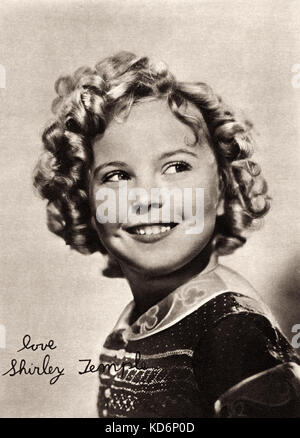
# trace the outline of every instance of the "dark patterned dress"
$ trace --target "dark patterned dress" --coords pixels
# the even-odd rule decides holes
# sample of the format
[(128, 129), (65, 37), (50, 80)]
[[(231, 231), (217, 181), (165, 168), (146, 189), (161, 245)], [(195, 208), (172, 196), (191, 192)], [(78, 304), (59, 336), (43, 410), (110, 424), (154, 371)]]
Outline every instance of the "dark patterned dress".
[(128, 304), (111, 334), (107, 337), (101, 353), (99, 366), (100, 382), (98, 409), (99, 417), (152, 418), (270, 417), (300, 417), (300, 368), (298, 356), (280, 330), (270, 311), (261, 301), (251, 287), (233, 273), (232, 280), (224, 267), (217, 265), (214, 269), (198, 276), (173, 292), (138, 318), (134, 324), (128, 324), (134, 311), (134, 301)]

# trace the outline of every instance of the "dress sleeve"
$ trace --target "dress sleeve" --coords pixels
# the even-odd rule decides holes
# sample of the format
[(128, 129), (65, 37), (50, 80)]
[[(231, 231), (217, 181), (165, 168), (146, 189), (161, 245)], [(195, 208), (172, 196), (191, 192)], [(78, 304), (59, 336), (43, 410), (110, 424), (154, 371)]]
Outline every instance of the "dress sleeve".
[[(199, 389), (204, 396), (207, 409), (206, 416), (210, 417), (219, 416), (272, 416), (272, 409), (268, 406), (270, 400), (257, 399), (259, 390), (266, 394), (266, 388), (275, 398), (275, 405), (283, 405), (284, 402), (276, 392), (276, 388), (283, 382), (283, 374), (291, 377), (291, 384), (295, 389), (294, 394), (288, 397), (300, 398), (300, 374), (299, 359), (292, 347), (278, 329), (274, 328), (267, 318), (262, 315), (251, 313), (242, 313), (238, 314), (232, 314), (223, 318), (209, 330), (207, 334), (197, 343), (193, 358), (193, 367)], [(286, 412), (278, 407), (273, 412), (280, 417), (280, 410)], [(249, 395), (249, 378), (252, 383), (251, 390)], [(276, 372), (272, 373), (270, 378), (270, 371), (276, 368)], [(267, 372), (265, 377), (259, 373)], [(245, 399), (248, 404), (245, 409)], [(283, 368), (277, 367), (286, 364)]]

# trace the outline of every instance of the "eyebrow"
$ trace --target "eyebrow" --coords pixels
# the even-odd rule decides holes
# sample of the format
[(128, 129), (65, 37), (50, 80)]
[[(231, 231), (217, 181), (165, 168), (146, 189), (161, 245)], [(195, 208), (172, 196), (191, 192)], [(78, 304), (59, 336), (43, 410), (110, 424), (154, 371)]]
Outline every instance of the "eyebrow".
[(174, 151), (166, 152), (161, 155), (159, 159), (162, 160), (162, 159), (170, 157), (176, 154), (183, 153), (188, 154), (192, 156), (197, 158), (199, 156), (196, 153), (184, 148), (181, 148)]
[[(172, 151), (171, 151), (163, 153), (159, 158), (159, 160), (161, 160), (172, 156), (180, 153), (184, 153), (192, 156), (197, 158), (197, 154), (187, 149), (183, 148)], [(126, 167), (128, 166), (126, 162), (120, 161), (110, 161), (102, 164), (96, 167), (93, 173), (95, 175), (103, 169), (103, 168), (111, 166), (117, 166)]]

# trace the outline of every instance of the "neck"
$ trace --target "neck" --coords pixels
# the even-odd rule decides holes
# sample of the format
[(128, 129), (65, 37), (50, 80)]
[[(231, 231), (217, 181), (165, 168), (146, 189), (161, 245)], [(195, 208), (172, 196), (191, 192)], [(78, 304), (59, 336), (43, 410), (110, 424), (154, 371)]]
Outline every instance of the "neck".
[(135, 301), (135, 311), (133, 317), (133, 319), (137, 318), (151, 307), (160, 301), (176, 289), (190, 280), (194, 277), (200, 274), (202, 275), (213, 269), (217, 263), (217, 256), (212, 254), (210, 245), (188, 264), (174, 272), (164, 275), (157, 276), (149, 275), (135, 271), (127, 267), (122, 266), (123, 273), (129, 284)]

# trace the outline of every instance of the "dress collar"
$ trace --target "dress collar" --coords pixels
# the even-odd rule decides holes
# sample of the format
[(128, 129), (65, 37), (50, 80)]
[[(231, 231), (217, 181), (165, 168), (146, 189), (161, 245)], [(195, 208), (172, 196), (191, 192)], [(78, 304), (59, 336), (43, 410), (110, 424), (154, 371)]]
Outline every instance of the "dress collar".
[(135, 302), (131, 301), (125, 308), (120, 317), (113, 331), (122, 333), (123, 341), (136, 340), (145, 338), (161, 331), (173, 325), (193, 312), (210, 300), (218, 295), (230, 291), (225, 283), (217, 273), (218, 262), (215, 260), (202, 272), (183, 285), (179, 287), (172, 292), (155, 305), (151, 307), (132, 324), (129, 323), (134, 312)]

